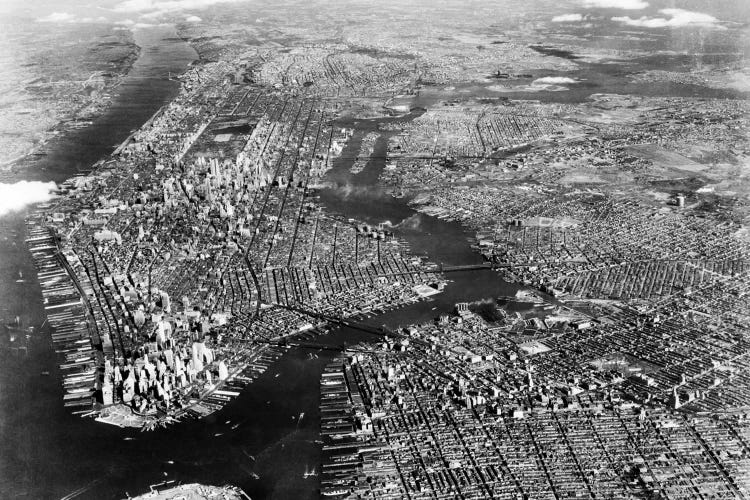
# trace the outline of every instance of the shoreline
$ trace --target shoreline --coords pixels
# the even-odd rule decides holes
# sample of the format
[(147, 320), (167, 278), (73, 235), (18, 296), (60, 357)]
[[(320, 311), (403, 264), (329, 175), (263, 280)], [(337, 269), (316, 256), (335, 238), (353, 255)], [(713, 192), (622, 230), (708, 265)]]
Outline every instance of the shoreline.
[[(123, 59), (124, 64), (116, 70), (111, 78), (107, 80), (99, 95), (83, 102), (66, 114), (59, 117), (57, 122), (46, 130), (40, 132), (42, 136), (40, 140), (25, 152), (15, 157), (0, 162), (0, 168), (12, 172), (16, 166), (26, 160), (30, 162), (23, 167), (33, 170), (35, 161), (29, 157), (36, 156), (44, 156), (43, 149), (55, 140), (65, 140), (65, 135), (81, 127), (80, 122), (92, 121), (104, 115), (117, 97), (117, 90), (128, 76), (141, 55), (143, 48), (133, 40), (134, 49), (128, 56)], [(103, 71), (91, 72), (90, 78)], [(95, 111), (92, 115), (92, 107)]]
[[(390, 310), (384, 315), (377, 315), (377, 316), (368, 318), (370, 323), (377, 323), (382, 318), (388, 317), (389, 318), (398, 318), (410, 314), (409, 311), (418, 314), (433, 314), (429, 307), (434, 306), (435, 302), (429, 301), (417, 301), (409, 304), (405, 307), (401, 307), (397, 309), (391, 309), (399, 306), (395, 303), (390, 306), (392, 307), (387, 307), (387, 301), (383, 303), (383, 310)], [(340, 330), (335, 337), (324, 340), (322, 341), (326, 343), (332, 342), (336, 338), (343, 340), (348, 341), (350, 337), (350, 333), (348, 327)], [(306, 352), (296, 352), (291, 356), (282, 364), (276, 363), (275, 366), (275, 370), (279, 370), (279, 366), (283, 367), (290, 363), (294, 363), (296, 359), (308, 353)], [(268, 379), (267, 376), (262, 383), (265, 387), (261, 390), (266, 390), (270, 387), (276, 388), (279, 384), (273, 379), (281, 373), (279, 372), (275, 372), (274, 378)], [(254, 397), (255, 395), (247, 394), (255, 391), (243, 391), (237, 390), (237, 399), (243, 398)], [(207, 422), (211, 422), (211, 419), (217, 418), (212, 416), (204, 419), (195, 419), (196, 422), (192, 425), (208, 425)], [(105, 159), (99, 163), (102, 170), (98, 170), (96, 171), (105, 175), (108, 162)], [(166, 432), (177, 432), (175, 433), (183, 432), (188, 424), (184, 423), (176, 429), (171, 430)], [(338, 169), (348, 171), (346, 164), (346, 159), (337, 166)], [(219, 408), (225, 408), (226, 401), (225, 401), (214, 408), (208, 407), (209, 410), (215, 410)], [(325, 211), (330, 211), (332, 215), (340, 213), (342, 211), (332, 208)], [(155, 122), (159, 122), (160, 110), (157, 110), (153, 116), (156, 116)], [(401, 210), (406, 210), (409, 214), (414, 211), (404, 206)], [(143, 127), (137, 131), (144, 132), (147, 137), (149, 130), (144, 130)], [(83, 384), (88, 387), (91, 379), (86, 379)], [(84, 284), (84, 287), (95, 286), (93, 278), (91, 281), (92, 285)], [(91, 422), (84, 422), (83, 426), (91, 427)], [(313, 455), (318, 453), (317, 447), (316, 449), (310, 451)], [(85, 394), (84, 398), (88, 397), (88, 393), (83, 391), (79, 394)], [(113, 432), (127, 432), (127, 430), (122, 430), (118, 429)], [(252, 427), (255, 429), (266, 428), (263, 426)], [(227, 411), (237, 411), (236, 405), (234, 405), (232, 410)], [(310, 370), (317, 370), (316, 366), (311, 366)], [(312, 380), (311, 376), (311, 382), (317, 385), (317, 380)], [(313, 406), (317, 406), (317, 397), (314, 403), (313, 401)], [(271, 400), (276, 401), (278, 398), (272, 396)], [(494, 275), (494, 278), (499, 281), (499, 276)], [(218, 436), (222, 433), (214, 433), (214, 436)], [(281, 354), (286, 353), (286, 350), (281, 350)], [(125, 142), (125, 147), (127, 147), (128, 138)], [(207, 411), (206, 414), (213, 413), (213, 411)], [(263, 482), (264, 487), (269, 483)], [(349, 326), (349, 322), (348, 322), (343, 326)], [(273, 360), (267, 363), (268, 367)], [(114, 427), (112, 426), (98, 426), (101, 427)], [(102, 431), (98, 430), (97, 432), (109, 432), (107, 431)], [(75, 274), (82, 276), (79, 272)], [(263, 352), (268, 352), (264, 348)], [(120, 148), (121, 151), (126, 148)], [(367, 182), (370, 182), (374, 179), (371, 179)], [(457, 290), (458, 286), (453, 288)], [(444, 300), (450, 301), (450, 298)], [(114, 341), (114, 337), (110, 340)], [(106, 344), (106, 342), (102, 342), (102, 344)], [(73, 398), (77, 400), (81, 398)], [(305, 407), (305, 411), (307, 411), (307, 407)], [(201, 414), (198, 416), (206, 416)], [(309, 428), (306, 432), (310, 432)], [(160, 437), (163, 434), (159, 433)], [(453, 225), (457, 228), (459, 226)], [(172, 101), (173, 104), (176, 101)], [(179, 106), (179, 103), (175, 104)], [(435, 222), (441, 224), (441, 222)], [(451, 305), (448, 307), (452, 307), (452, 303)], [(234, 400), (234, 397), (230, 398)], [(314, 425), (314, 419), (312, 425)], [(111, 158), (112, 156), (107, 157)]]
[[(60, 359), (53, 349), (49, 322), (45, 316), (42, 294), (40, 271), (34, 263), (31, 251), (25, 240), (30, 237), (28, 223), (46, 204), (34, 203), (19, 208), (0, 217), (0, 226), (8, 230), (0, 246), (5, 277), (1, 285), (4, 302), (3, 321), (19, 316), (21, 334), (2, 339), (0, 354), (9, 364), (2, 374), (3, 378), (22, 366), (14, 383), (19, 389), (5, 391), (3, 401), (18, 409), (13, 415), (3, 415), (0, 427), (9, 428), (17, 421), (23, 421), (46, 446), (54, 448), (61, 432), (79, 435), (76, 424), (69, 420), (71, 413), (64, 406), (64, 376), (60, 369)], [(167, 70), (182, 75), (196, 59), (196, 52), (177, 69), (186, 54), (190, 56), (191, 46), (175, 43), (169, 44), (159, 52), (147, 53), (147, 46), (157, 44), (161, 49), (160, 35), (169, 37), (169, 30), (159, 28), (152, 33), (141, 34), (138, 56), (129, 67), (127, 74), (122, 75), (105, 107), (84, 127), (66, 127), (65, 132), (52, 136), (43, 145), (46, 154), (33, 157), (40, 149), (16, 159), (4, 174), (3, 182), (36, 181), (61, 183), (96, 168), (101, 161), (109, 158), (116, 146), (128, 139), (132, 130), (128, 124), (139, 116), (161, 96), (162, 100), (134, 128), (138, 129), (148, 117), (153, 117), (172, 100), (179, 82), (169, 80)], [(28, 437), (25, 432), (11, 434), (2, 432), (8, 444), (0, 455), (0, 464), (5, 468), (16, 462), (14, 449), (23, 451), (23, 456), (32, 451), (24, 442)], [(34, 497), (51, 487), (62, 495), (68, 481), (60, 477), (60, 483), (32, 485), (24, 475), (7, 492), (35, 491)], [(30, 400), (20, 389), (32, 385), (38, 387), (35, 377), (44, 376), (44, 395), (41, 401)], [(114, 144), (108, 139), (124, 128), (124, 132)], [(56, 424), (50, 427), (43, 414), (52, 415)], [(41, 404), (50, 410), (37, 415), (36, 408)], [(51, 451), (48, 459), (39, 460), (40, 465), (58, 456)], [(22, 462), (31, 459), (37, 460), (41, 457), (35, 452)], [(48, 203), (55, 204), (64, 199), (56, 196)], [(86, 165), (85, 170), (80, 167), (81, 162)], [(22, 270), (22, 279), (16, 279)]]
[[(25, 242), (38, 270), (53, 273), (49, 261), (57, 261), (56, 271), (63, 272), (75, 289), (84, 308), (83, 316), (88, 326), (89, 353), (93, 356), (113, 342), (107, 334), (101, 334), (84, 289), (91, 289), (92, 283), (91, 278), (75, 271), (68, 259), (73, 256), (73, 265), (80, 266), (81, 258), (70, 249), (61, 249), (60, 242), (63, 237), (40, 219), (48, 203), (33, 204), (25, 211), (26, 233), (32, 237)], [(87, 404), (85, 399), (94, 396), (91, 387), (97, 387), (105, 366), (92, 358), (82, 358), (80, 352), (75, 360), (68, 359), (69, 363), (60, 365), (59, 369), (73, 368), (72, 372), (62, 376), (63, 387), (67, 392), (63, 398), (64, 406), (74, 408)], [(37, 283), (41, 288), (45, 304), (54, 304), (45, 306), (45, 323), (49, 324), (52, 330), (68, 332), (76, 329), (75, 324), (81, 316), (71, 312), (69, 308), (77, 305), (70, 295), (67, 303), (54, 303), (59, 294), (59, 276), (51, 281), (41, 282), (37, 275)], [(71, 175), (57, 185), (62, 188), (69, 188), (76, 177), (96, 175), (103, 165), (116, 159), (140, 132), (147, 131), (151, 126), (176, 99), (172, 95), (146, 119), (130, 132), (126, 138), (110, 152), (103, 155), (84, 171)], [(74, 338), (68, 335), (56, 340), (54, 334), (52, 340), (59, 358), (86, 338), (82, 332)], [(142, 427), (160, 425), (161, 419), (154, 420), (150, 415), (140, 415), (134, 412)], [(98, 408), (95, 404), (92, 409), (74, 410), (74, 414), (90, 415), (108, 407)], [(190, 70), (196, 60), (192, 60), (175, 79), (161, 77), (166, 80), (179, 82), (182, 76)], [(126, 81), (139, 61), (137, 57), (131, 65), (128, 73), (118, 82), (117, 86)], [(57, 196), (55, 207), (65, 202), (68, 193)], [(108, 417), (99, 421), (118, 425), (118, 415), (112, 423)], [(111, 105), (98, 116), (100, 120), (111, 110)], [(62, 315), (54, 316), (50, 308), (57, 314), (57, 308), (62, 308)], [(143, 40), (138, 50), (139, 56), (143, 53)], [(176, 93), (177, 98), (182, 92), (181, 84)], [(95, 119), (88, 127), (97, 125)], [(82, 379), (81, 372), (89, 375)], [(81, 366), (86, 368), (85, 372), (80, 371)], [(61, 141), (65, 141), (67, 137), (60, 137)], [(85, 279), (82, 286), (80, 279)]]

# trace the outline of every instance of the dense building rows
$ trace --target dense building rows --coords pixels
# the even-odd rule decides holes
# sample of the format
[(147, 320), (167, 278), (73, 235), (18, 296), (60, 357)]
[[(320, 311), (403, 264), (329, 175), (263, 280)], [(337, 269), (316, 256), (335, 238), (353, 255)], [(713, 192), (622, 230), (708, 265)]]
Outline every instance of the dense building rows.
[(357, 96), (389, 96), (399, 92), (415, 79), (413, 64), (408, 61), (383, 54), (356, 52), (345, 46), (337, 47), (324, 47), (301, 47), (286, 51), (269, 53), (261, 65), (256, 69), (254, 76), (259, 83), (271, 86), (306, 89), (309, 93), (334, 97)]
[(477, 157), (489, 156), (502, 150), (525, 145), (581, 129), (578, 125), (564, 122), (558, 119), (523, 113), (512, 108), (506, 110), (494, 107), (481, 111), (446, 108), (440, 108), (429, 111), (404, 126), (402, 132), (392, 139), (391, 150), (394, 155), (441, 157)]
[[(149, 425), (186, 415), (201, 416), (216, 410), (266, 368), (273, 345), (290, 335), (311, 330), (324, 318), (362, 315), (418, 300), (428, 290), (435, 292), (441, 278), (426, 272), (422, 260), (412, 258), (404, 245), (385, 230), (334, 217), (321, 209), (311, 188), (332, 165), (347, 140), (348, 131), (334, 127), (326, 102), (260, 86), (234, 84), (229, 65), (217, 62), (185, 77), (183, 94), (158, 113), (91, 174), (66, 182), (66, 198), (47, 209), (36, 224), (48, 223), (62, 239), (62, 252), (41, 238), (40, 270), (47, 267), (46, 259), (58, 260), (48, 291), (63, 300), (67, 322), (53, 325), (61, 332), (72, 332), (63, 347), (74, 341), (85, 347), (76, 351), (69, 392), (76, 404), (100, 411), (100, 419), (120, 425)], [(140, 419), (132, 417), (124, 407), (129, 405)], [(87, 298), (83, 310), (75, 296)], [(64, 290), (56, 285), (59, 276), (66, 283)]]
[[(322, 486), (364, 497), (408, 498), (540, 498), (743, 498), (748, 495), (747, 466), (748, 358), (746, 280), (749, 266), (743, 201), (714, 193), (710, 180), (721, 177), (701, 163), (672, 152), (681, 139), (697, 134), (702, 125), (743, 130), (743, 119), (720, 101), (713, 105), (701, 100), (700, 111), (679, 111), (679, 103), (665, 99), (659, 118), (650, 111), (619, 123), (597, 121), (571, 109), (550, 109), (546, 116), (567, 116), (581, 125), (501, 158), (486, 158), (485, 124), (477, 120), (481, 106), (451, 109), (444, 124), (430, 110), (403, 128), (390, 126), (389, 161), (381, 177), (398, 196), (408, 196), (414, 207), (426, 214), (462, 223), (476, 231), (475, 248), (508, 279), (546, 292), (547, 306), (535, 314), (510, 313), (491, 302), (457, 306), (458, 315), (407, 328), (400, 337), (337, 362), (349, 394), (347, 412), (353, 430), (343, 433), (350, 442), (341, 452), (352, 459), (349, 470), (326, 476)], [(600, 96), (591, 108), (614, 109), (630, 101), (620, 96)], [(737, 154), (742, 149), (733, 133), (721, 138)], [(327, 464), (339, 460), (334, 443)]]
[[(408, 328), (401, 338), (333, 362), (322, 379), (323, 408), (335, 409), (337, 427), (331, 428), (323, 421), (327, 455), (322, 482), (323, 491), (346, 492), (366, 498), (515, 498), (519, 497), (649, 498), (656, 493), (668, 498), (741, 498), (747, 494), (747, 423), (742, 412), (730, 412), (719, 418), (673, 413), (663, 405), (637, 404), (622, 398), (613, 389), (623, 381), (621, 374), (609, 380), (582, 381), (570, 365), (558, 371), (549, 365), (567, 353), (583, 352), (582, 347), (550, 343), (551, 351), (533, 355), (523, 349), (524, 338), (489, 325), (459, 305), (459, 316), (447, 317), (436, 324)], [(566, 327), (561, 338), (578, 337), (585, 343), (597, 335), (578, 335), (576, 328)], [(588, 357), (596, 350), (585, 347)]]

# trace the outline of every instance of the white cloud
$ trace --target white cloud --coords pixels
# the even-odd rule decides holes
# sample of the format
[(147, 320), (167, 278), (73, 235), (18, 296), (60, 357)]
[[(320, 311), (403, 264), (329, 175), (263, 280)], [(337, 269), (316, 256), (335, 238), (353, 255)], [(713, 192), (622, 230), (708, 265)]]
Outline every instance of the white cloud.
[(505, 93), (520, 92), (540, 92), (544, 91), (551, 92), (557, 92), (569, 90), (565, 85), (578, 83), (581, 81), (567, 77), (563, 77), (549, 76), (536, 79), (527, 85), (512, 87), (508, 87), (500, 85), (495, 85), (487, 87), (488, 90)]
[(66, 13), (55, 12), (47, 16), (37, 19), (38, 22), (59, 23), (66, 23), (75, 22), (75, 16), (71, 14)]
[(643, 9), (649, 6), (648, 2), (644, 0), (582, 0), (584, 7), (591, 8), (612, 8), (628, 10), (638, 10)]
[(1, 216), (13, 211), (19, 210), (30, 204), (48, 201), (54, 197), (52, 191), (58, 188), (54, 182), (25, 181), (20, 181), (12, 184), (8, 183), (0, 183), (0, 216)]
[(144, 29), (156, 27), (163, 27), (170, 26), (170, 24), (168, 23), (147, 23), (139, 22), (132, 25), (132, 29), (136, 30), (139, 29)]
[(552, 18), (552, 22), (579, 22), (583, 20), (583, 15), (576, 13), (570, 14), (559, 15)]
[(75, 23), (100, 23), (107, 22), (106, 18), (101, 16), (96, 18), (88, 17), (79, 18), (72, 14), (55, 12), (47, 16), (37, 19), (38, 22), (51, 23), (66, 23), (70, 24)]
[(566, 77), (544, 77), (536, 79), (532, 82), (532, 85), (558, 85), (567, 84), (578, 83), (578, 80), (572, 78)]
[(122, 29), (132, 29), (130, 30), (144, 29), (156, 27), (163, 27), (170, 26), (170, 23), (156, 23), (140, 22), (136, 22), (131, 19), (126, 19), (113, 23), (123, 27)]
[(161, 17), (165, 16), (167, 13), (166, 11), (158, 10), (155, 11), (142, 14), (140, 14), (140, 19), (147, 20), (154, 20)]
[(658, 10), (660, 13), (669, 17), (649, 17), (643, 16), (637, 19), (630, 18), (629, 16), (613, 17), (612, 20), (623, 23), (629, 26), (652, 28), (675, 27), (693, 26), (714, 27), (720, 27), (716, 18), (707, 14), (672, 8)]
[[(171, 9), (160, 9), (158, 10), (154, 10), (150, 12), (140, 13), (139, 15), (141, 20), (145, 22), (149, 22), (159, 20), (163, 20), (169, 18), (171, 14), (175, 14), (175, 11)], [(193, 23), (200, 22), (203, 20), (199, 17), (194, 15), (185, 14), (185, 21)]]
[(202, 9), (216, 4), (225, 3), (236, 3), (248, 0), (126, 0), (114, 6), (114, 10), (120, 12), (135, 12), (137, 13), (155, 11), (166, 12), (171, 12), (192, 9)]

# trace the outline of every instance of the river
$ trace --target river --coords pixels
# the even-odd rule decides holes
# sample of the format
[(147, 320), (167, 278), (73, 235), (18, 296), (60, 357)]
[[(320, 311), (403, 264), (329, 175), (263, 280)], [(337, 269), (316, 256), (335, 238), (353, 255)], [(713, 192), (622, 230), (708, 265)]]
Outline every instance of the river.
[[(167, 429), (146, 433), (103, 425), (71, 415), (62, 405), (60, 379), (47, 331), (37, 328), (28, 340), (29, 352), (27, 359), (5, 355), (0, 364), (0, 491), (8, 498), (120, 498), (148, 491), (149, 485), (168, 480), (238, 485), (254, 498), (318, 498), (318, 477), (303, 478), (304, 471), (320, 464), (318, 399), (320, 373), (336, 352), (332, 350), (290, 349), (226, 408), (205, 419), (184, 422)], [(192, 49), (166, 29), (138, 31), (136, 40), (143, 50), (107, 112), (90, 126), (65, 136), (33, 172), (18, 172), (19, 179), (61, 181), (88, 168), (107, 154), (178, 92), (178, 84), (164, 78), (170, 72), (182, 72), (196, 56)], [(378, 120), (361, 120), (349, 124), (357, 129), (344, 154), (325, 179), (329, 186), (316, 192), (319, 202), (329, 211), (375, 224), (388, 221), (416, 255), (426, 255), (434, 262), (457, 265), (479, 263), (482, 259), (469, 245), (470, 234), (459, 224), (416, 213), (404, 200), (391, 197), (377, 182), (385, 161), (386, 135), (376, 142), (374, 155), (361, 174), (348, 173), (363, 136), (376, 128)], [(21, 316), (22, 325), (39, 326), (44, 315), (32, 264), (23, 243), (23, 211), (1, 220), (5, 237), (0, 243), (0, 288), (5, 309)], [(429, 320), (452, 309), (458, 301), (513, 294), (518, 287), (504, 282), (495, 271), (485, 270), (450, 273), (451, 283), (430, 301), (416, 303), (369, 319), (370, 324), (394, 327)], [(322, 345), (340, 346), (374, 339), (363, 332), (341, 327), (318, 339)], [(26, 278), (26, 283), (15, 283), (19, 269)]]
[[(2, 498), (59, 498), (107, 474), (120, 442), (119, 431), (72, 416), (62, 405), (62, 391), (55, 355), (50, 345), (49, 332), (43, 327), (44, 312), (33, 263), (24, 242), (26, 209), (0, 217), (0, 318), (5, 322), (18, 319), (23, 329), (34, 328), (27, 338), (19, 334), (12, 343), (6, 334), (0, 341), (0, 443), (0, 490)], [(142, 51), (128, 74), (113, 94), (110, 107), (89, 126), (69, 131), (45, 146), (46, 156), (39, 157), (31, 164), (24, 162), (2, 177), (3, 183), (23, 180), (60, 182), (80, 172), (87, 172), (95, 162), (111, 153), (115, 147), (179, 92), (179, 82), (167, 79), (169, 73), (180, 74), (198, 57), (190, 45), (177, 38), (174, 28), (136, 30), (134, 37)], [(28, 348), (28, 357), (11, 354), (8, 347)]]
[[(290, 350), (228, 407), (206, 419), (186, 422), (165, 430), (148, 433), (102, 425), (70, 414), (62, 405), (59, 373), (46, 329), (41, 327), (43, 308), (32, 262), (23, 242), (25, 210), (2, 218), (5, 239), (0, 242), (3, 300), (5, 313), (19, 316), (23, 327), (36, 327), (27, 340), (28, 357), (5, 355), (0, 367), (0, 440), (0, 491), (12, 498), (119, 498), (148, 491), (149, 485), (168, 480), (239, 485), (255, 499), (277, 497), (317, 498), (318, 478), (302, 478), (306, 467), (315, 467), (320, 459), (318, 402), (320, 373), (335, 351)], [(56, 142), (31, 170), (14, 172), (15, 180), (62, 181), (73, 175), (86, 171), (178, 93), (178, 84), (165, 78), (169, 72), (180, 73), (197, 55), (168, 29), (138, 30), (136, 40), (143, 51), (118, 90), (109, 109), (90, 126), (69, 133)], [(414, 252), (448, 264), (477, 263), (482, 258), (470, 249), (465, 231), (460, 225), (417, 214), (405, 204), (376, 186), (384, 159), (373, 159), (360, 175), (348, 174), (351, 160), (338, 161), (328, 179), (334, 187), (320, 191), (320, 201), (327, 209), (374, 223), (387, 220), (396, 226), (395, 233), (408, 241)], [(419, 303), (370, 319), (373, 324), (403, 325), (432, 318), (466, 296), (468, 286), (476, 297), (504, 294), (509, 290), (492, 271), (452, 273), (453, 283), (433, 301)], [(373, 339), (360, 331), (339, 328), (320, 340), (323, 345), (336, 346)], [(348, 148), (358, 148), (363, 133), (377, 123), (363, 121)], [(342, 186), (369, 193), (367, 197), (350, 195)], [(376, 143), (376, 156), (384, 153), (385, 139)], [(439, 244), (435, 235), (442, 235), (451, 244)], [(15, 283), (20, 270), (25, 282)]]

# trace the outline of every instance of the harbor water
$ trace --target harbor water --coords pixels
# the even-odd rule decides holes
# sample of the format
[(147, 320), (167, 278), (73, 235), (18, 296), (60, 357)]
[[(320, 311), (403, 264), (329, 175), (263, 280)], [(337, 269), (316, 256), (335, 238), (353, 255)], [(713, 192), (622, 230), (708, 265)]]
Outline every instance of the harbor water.
[[(316, 339), (322, 349), (285, 349), (279, 360), (226, 407), (205, 419), (189, 421), (150, 433), (114, 427), (72, 415), (62, 405), (62, 392), (54, 354), (43, 321), (43, 307), (30, 256), (24, 245), (24, 211), (0, 218), (0, 299), (5, 322), (18, 315), (24, 338), (15, 340), (28, 347), (27, 353), (4, 351), (0, 354), (0, 495), (4, 498), (66, 498), (95, 499), (121, 498), (146, 492), (150, 486), (167, 480), (238, 485), (253, 498), (318, 498), (318, 477), (304, 477), (304, 472), (318, 466), (320, 457), (318, 397), (320, 373), (336, 353), (334, 348), (377, 339), (352, 328), (340, 328)], [(109, 109), (88, 127), (72, 131), (48, 149), (47, 156), (39, 159), (33, 170), (14, 170), (4, 182), (19, 180), (60, 181), (83, 171), (105, 156), (179, 91), (179, 84), (166, 76), (184, 71), (197, 56), (169, 27), (138, 31), (136, 42), (143, 48), (139, 58), (117, 92)], [(355, 128), (354, 138), (325, 180), (328, 186), (314, 193), (328, 211), (374, 224), (389, 223), (397, 237), (406, 241), (414, 254), (448, 265), (478, 264), (482, 257), (471, 249), (468, 231), (459, 224), (416, 213), (405, 200), (392, 197), (376, 182), (384, 165), (386, 139), (383, 135), (376, 143), (373, 157), (359, 175), (348, 172), (363, 135), (377, 127), (376, 120), (361, 120), (347, 125)], [(513, 294), (518, 287), (506, 283), (492, 270), (451, 272), (446, 290), (431, 299), (368, 318), (370, 325), (395, 327), (428, 320), (453, 309), (455, 302)], [(566, 93), (555, 93), (550, 99), (563, 99)], [(595, 82), (597, 92), (609, 87)], [(582, 99), (577, 91), (567, 99)]]

